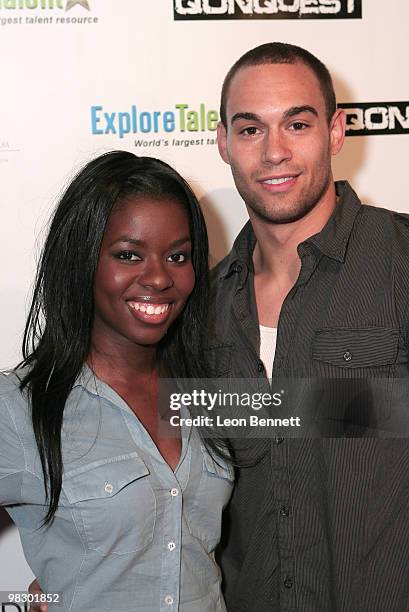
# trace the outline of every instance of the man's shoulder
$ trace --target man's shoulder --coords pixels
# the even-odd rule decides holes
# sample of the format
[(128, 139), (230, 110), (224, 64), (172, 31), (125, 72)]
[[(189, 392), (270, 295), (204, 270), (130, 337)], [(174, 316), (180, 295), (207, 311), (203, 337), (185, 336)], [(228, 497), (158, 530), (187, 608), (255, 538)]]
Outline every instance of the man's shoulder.
[(224, 258), (217, 263), (215, 267), (212, 268), (210, 272), (210, 281), (212, 286), (213, 286), (226, 276), (230, 268), (233, 258), (233, 250), (231, 250)]
[(218, 287), (220, 282), (228, 278), (232, 271), (236, 271), (241, 267), (247, 267), (250, 265), (251, 257), (255, 242), (255, 237), (249, 220), (242, 228), (237, 236), (231, 249), (227, 255), (211, 270), (210, 275), (211, 284), (213, 288)]
[[(352, 212), (352, 219), (359, 222), (354, 224), (354, 229), (362, 232), (372, 226), (378, 226), (380, 231), (379, 236), (387, 234), (391, 228), (396, 228), (401, 230), (406, 233), (409, 228), (409, 214), (399, 212), (395, 210), (369, 204), (362, 202), (357, 194), (347, 181), (335, 181), (337, 195), (342, 203), (341, 210), (345, 209), (349, 214)], [(341, 222), (345, 219), (341, 216)]]
[[(391, 241), (391, 247), (398, 246), (402, 246), (409, 256), (409, 214), (367, 204), (363, 204), (361, 208), (362, 217), (362, 221), (366, 229), (370, 227), (372, 231), (376, 231), (378, 237), (382, 237), (386, 240)], [(403, 242), (399, 241), (401, 237)]]
[(389, 219), (391, 223), (395, 223), (399, 224), (403, 226), (409, 227), (409, 214), (386, 208), (365, 203), (362, 203), (361, 210), (364, 216), (368, 219), (372, 219), (378, 221)]

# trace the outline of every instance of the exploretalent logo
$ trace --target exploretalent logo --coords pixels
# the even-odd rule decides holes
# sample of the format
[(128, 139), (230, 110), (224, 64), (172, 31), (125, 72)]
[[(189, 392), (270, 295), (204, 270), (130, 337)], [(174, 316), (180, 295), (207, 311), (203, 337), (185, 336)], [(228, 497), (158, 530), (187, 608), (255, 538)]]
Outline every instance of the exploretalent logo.
[(346, 134), (350, 136), (393, 134), (405, 134), (409, 133), (409, 101), (403, 102), (384, 102), (350, 103), (339, 104), (338, 106), (344, 109), (347, 117)]
[[(113, 111), (101, 105), (91, 106), (90, 112), (91, 126), (91, 133), (98, 136), (107, 135), (115, 135), (122, 139), (126, 136), (138, 136), (134, 141), (135, 146), (144, 148), (151, 147), (157, 147), (180, 146), (184, 147), (212, 145), (216, 144), (216, 137), (204, 134), (208, 132), (215, 133), (219, 119), (219, 114), (217, 110), (208, 108), (205, 103), (200, 103), (194, 107), (186, 103), (176, 103), (172, 109), (166, 110), (149, 110), (141, 109), (132, 104), (127, 110)], [(147, 140), (146, 135), (154, 137)], [(180, 137), (175, 137), (178, 132)]]
[[(134, 104), (121, 110), (114, 110), (102, 105), (94, 105), (90, 107), (90, 125), (92, 136), (115, 136), (121, 139), (133, 137), (135, 147), (146, 148), (177, 146), (186, 147), (216, 145), (215, 133), (219, 119), (219, 112), (203, 103), (192, 105), (185, 102), (175, 104), (172, 109), (162, 110), (145, 109)], [(369, 102), (339, 103), (339, 107), (345, 110), (347, 117), (346, 136), (353, 136), (388, 134), (409, 134), (409, 102)]]
[[(30, 25), (71, 24), (79, 24), (98, 23), (98, 17), (85, 14), (83, 9), (91, 13), (90, 0), (0, 0), (0, 26), (23, 25), (21, 24)], [(74, 10), (72, 14), (66, 15), (66, 13), (76, 7), (80, 10)], [(41, 11), (40, 15), (37, 11)]]
[(319, 19), (362, 18), (361, 0), (174, 0), (174, 20), (243, 19)]

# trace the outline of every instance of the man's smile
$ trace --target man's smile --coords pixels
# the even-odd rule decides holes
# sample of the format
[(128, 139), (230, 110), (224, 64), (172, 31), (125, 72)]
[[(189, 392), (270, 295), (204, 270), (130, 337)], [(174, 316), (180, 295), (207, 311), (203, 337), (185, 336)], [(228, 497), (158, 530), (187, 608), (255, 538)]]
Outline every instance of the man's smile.
[(257, 181), (262, 187), (271, 193), (278, 193), (285, 192), (291, 189), (295, 184), (299, 174), (289, 174), (287, 175), (275, 176), (263, 178)]

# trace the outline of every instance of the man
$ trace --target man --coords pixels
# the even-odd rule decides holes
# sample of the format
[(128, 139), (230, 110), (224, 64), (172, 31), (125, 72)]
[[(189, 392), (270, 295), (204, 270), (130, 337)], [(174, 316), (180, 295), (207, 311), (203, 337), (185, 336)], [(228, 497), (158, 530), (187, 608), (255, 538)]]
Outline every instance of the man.
[[(344, 141), (345, 115), (337, 108), (331, 78), (326, 67), (306, 50), (279, 42), (259, 46), (241, 57), (229, 72), (223, 84), (218, 142), (221, 158), (231, 166), (235, 184), (246, 205), (250, 219), (237, 238), (231, 252), (213, 271), (212, 325), (209, 360), (215, 376), (255, 378), (279, 377), (328, 381), (319, 395), (321, 413), (337, 425), (329, 437), (286, 439), (279, 437), (248, 442), (247, 467), (240, 467), (235, 492), (227, 512), (221, 561), (226, 585), (226, 603), (231, 612), (359, 612), (402, 612), (409, 609), (409, 446), (404, 438), (394, 439), (396, 428), (383, 436), (380, 427), (389, 422), (398, 405), (389, 400), (392, 394), (398, 395), (394, 380), (408, 378), (409, 221), (404, 215), (362, 205), (347, 182), (333, 183), (331, 157), (339, 152)], [(351, 381), (362, 381), (354, 391)]]

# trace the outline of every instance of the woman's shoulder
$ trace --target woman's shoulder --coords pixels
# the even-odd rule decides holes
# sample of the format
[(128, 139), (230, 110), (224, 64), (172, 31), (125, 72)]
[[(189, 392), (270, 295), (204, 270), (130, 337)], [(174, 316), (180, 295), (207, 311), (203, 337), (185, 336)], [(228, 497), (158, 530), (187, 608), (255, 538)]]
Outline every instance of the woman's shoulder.
[(35, 443), (30, 422), (30, 412), (25, 392), (20, 390), (20, 378), (18, 369), (7, 372), (0, 372), (0, 478), (2, 483), (0, 495), (0, 504), (5, 505), (22, 503), (23, 479), (23, 474), (28, 471), (34, 474), (34, 453), (29, 449), (35, 449)]
[(12, 464), (16, 466), (20, 465), (20, 454), (27, 459), (24, 449), (29, 448), (34, 448), (35, 444), (32, 426), (30, 405), (27, 392), (19, 387), (25, 374), (22, 370), (15, 369), (7, 372), (0, 372), (0, 437), (1, 441), (0, 458), (0, 472), (6, 470), (7, 465), (11, 468)]
[(21, 381), (21, 376), (18, 369), (14, 369), (12, 370), (6, 370), (0, 371), (0, 395), (5, 395), (18, 389)]
[(19, 405), (25, 412), (28, 404), (27, 392), (21, 390), (20, 386), (25, 374), (25, 369), (13, 369), (15, 370), (4, 371), (0, 372), (0, 406), (7, 405), (15, 410)]

